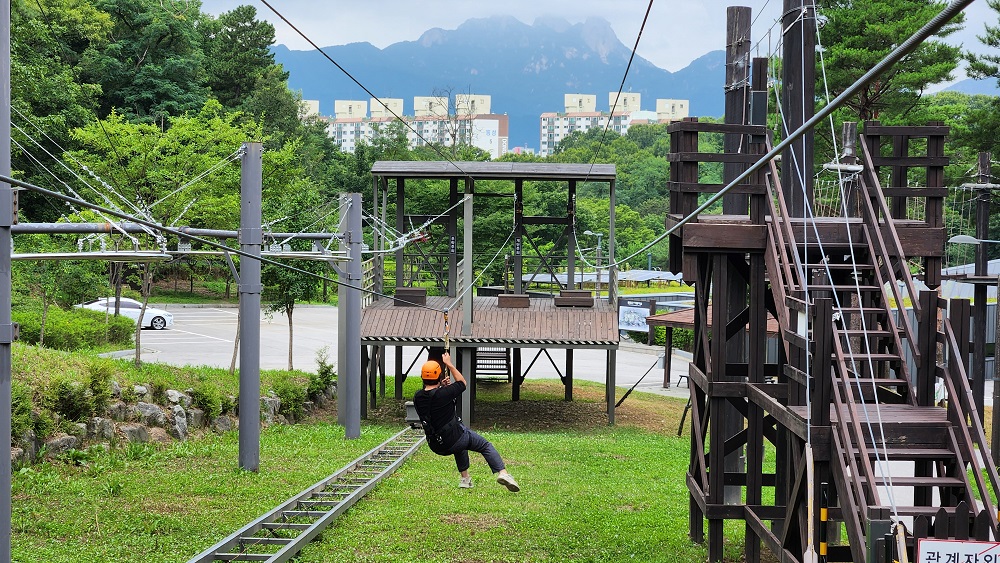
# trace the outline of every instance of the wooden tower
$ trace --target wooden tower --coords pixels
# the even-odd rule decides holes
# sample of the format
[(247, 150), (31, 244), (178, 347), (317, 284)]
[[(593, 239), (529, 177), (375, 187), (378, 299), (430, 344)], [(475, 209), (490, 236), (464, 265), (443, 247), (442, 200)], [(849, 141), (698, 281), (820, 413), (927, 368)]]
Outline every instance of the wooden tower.
[[(749, 197), (748, 214), (701, 215), (671, 235), (671, 264), (695, 284), (695, 345), (690, 371), (692, 408), (691, 459), (687, 479), (691, 502), (690, 536), (703, 542), (705, 520), (710, 561), (722, 561), (724, 520), (745, 520), (748, 563), (759, 561), (762, 543), (782, 561), (803, 562), (809, 550), (827, 552), (828, 561), (881, 561), (886, 535), (902, 523), (911, 560), (916, 539), (923, 537), (998, 539), (997, 511), (989, 496), (998, 490), (998, 479), (965, 369), (970, 339), (968, 302), (946, 303), (936, 295), (944, 246), (944, 126), (889, 127), (867, 122), (859, 155), (839, 167), (838, 216), (818, 217), (808, 204), (804, 216), (792, 216), (775, 162), (733, 192)], [(750, 141), (767, 132), (754, 126), (705, 124), (693, 119), (671, 125), (671, 198), (668, 228), (697, 207), (699, 195), (722, 187), (698, 183), (698, 163), (721, 162), (744, 167), (770, 148)], [(697, 153), (698, 135), (710, 132), (747, 136), (743, 153), (713, 154)], [(767, 311), (779, 321), (781, 337), (779, 358), (770, 362), (763, 356)], [(726, 462), (726, 457), (745, 449), (745, 469)], [(920, 291), (911, 271), (919, 264), (927, 290)], [(948, 393), (943, 406), (935, 405), (936, 384)], [(906, 179), (919, 176), (922, 187), (910, 187)], [(883, 187), (882, 172), (887, 170), (890, 184)]]

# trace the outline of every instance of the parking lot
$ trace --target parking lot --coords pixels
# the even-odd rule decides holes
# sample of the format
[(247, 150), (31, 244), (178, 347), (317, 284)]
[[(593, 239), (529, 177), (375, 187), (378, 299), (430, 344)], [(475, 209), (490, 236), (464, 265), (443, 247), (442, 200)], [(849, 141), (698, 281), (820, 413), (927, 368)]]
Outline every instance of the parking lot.
[[(237, 329), (238, 311), (237, 307), (203, 307), (172, 305), (158, 305), (174, 314), (174, 326), (165, 330), (143, 330), (141, 336), (143, 360), (179, 365), (203, 365), (228, 368), (232, 360)], [(335, 307), (298, 307), (293, 314), (294, 325), (293, 368), (315, 372), (317, 350), (329, 345), (332, 362), (336, 360), (336, 334), (337, 311)], [(260, 319), (261, 341), (261, 369), (285, 369), (288, 364), (288, 325), (286, 315), (278, 313), (270, 317), (261, 314)]]

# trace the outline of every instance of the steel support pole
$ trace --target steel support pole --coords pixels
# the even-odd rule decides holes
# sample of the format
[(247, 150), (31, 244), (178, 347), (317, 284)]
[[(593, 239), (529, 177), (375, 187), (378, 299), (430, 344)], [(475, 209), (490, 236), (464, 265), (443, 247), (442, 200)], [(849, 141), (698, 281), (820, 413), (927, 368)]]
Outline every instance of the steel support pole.
[[(11, 523), (12, 509), (10, 444), (11, 440), (11, 386), (12, 368), (11, 345), (15, 330), (11, 320), (12, 297), (11, 266), (11, 227), (14, 215), (13, 202), (13, 190), (9, 184), (1, 183), (0, 188), (0, 439), (4, 445), (0, 450), (9, 454), (0, 455), (0, 525), (0, 562), (7, 563), (11, 562)], [(10, 73), (10, 0), (0, 0), (0, 86), (0, 175), (9, 176), (11, 172), (10, 148), (11, 144), (10, 125), (11, 114)]]
[(243, 144), (243, 155), (241, 159), (241, 225), (239, 236), (241, 250), (254, 258), (244, 258), (240, 260), (239, 305), (239, 323), (240, 345), (239, 376), (239, 468), (256, 472), (259, 468), (260, 444), (260, 308), (262, 287), (260, 258), (263, 244), (262, 213), (262, 142), (248, 142)]
[[(344, 406), (345, 415), (341, 421), (345, 428), (345, 437), (351, 439), (358, 438), (360, 434), (361, 406), (363, 398), (361, 357), (362, 353), (360, 333), (361, 315), (361, 290), (342, 286), (339, 294), (338, 317), (343, 321), (340, 325), (343, 341), (338, 372), (338, 407)], [(360, 287), (362, 275), (362, 220), (361, 195), (357, 193), (343, 195), (346, 205), (346, 230), (341, 249), (346, 251), (350, 258), (345, 270), (346, 278), (342, 281), (351, 286)]]
[[(972, 377), (972, 390), (981, 423), (985, 423), (984, 415), (986, 367), (986, 319), (988, 287), (983, 280), (988, 274), (988, 264), (986, 243), (975, 244), (975, 254), (974, 273), (977, 278), (974, 288), (973, 313), (975, 319), (972, 330), (973, 343), (972, 365), (969, 371)], [(982, 240), (989, 239), (990, 198), (991, 194), (988, 188), (978, 188), (976, 195), (976, 238)], [(990, 152), (981, 152), (978, 156), (978, 168), (980, 186), (990, 185), (991, 157)]]
[(618, 310), (617, 297), (617, 277), (618, 269), (616, 261), (616, 187), (615, 180), (609, 181), (609, 203), (610, 207), (609, 218), (608, 252), (607, 253), (608, 273), (608, 302), (611, 303), (616, 312)]
[[(1000, 352), (997, 340), (999, 340), (997, 328), (1000, 328), (1000, 302), (995, 309), (994, 354), (993, 393), (993, 408), (991, 442), (991, 450), (993, 459), (995, 464), (1000, 464)], [(997, 287), (998, 295), (1000, 295), (1000, 278), (997, 279)]]

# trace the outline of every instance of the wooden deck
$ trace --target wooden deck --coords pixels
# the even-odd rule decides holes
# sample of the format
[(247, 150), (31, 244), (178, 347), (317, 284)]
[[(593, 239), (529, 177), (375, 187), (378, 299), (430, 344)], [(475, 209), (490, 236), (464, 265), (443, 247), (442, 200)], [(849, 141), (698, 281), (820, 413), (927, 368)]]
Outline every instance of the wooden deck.
[(532, 297), (528, 308), (499, 308), (496, 297), (475, 297), (473, 305), (473, 327), (470, 335), (462, 335), (463, 312), (461, 302), (453, 298), (441, 297), (427, 297), (427, 307), (395, 306), (392, 299), (380, 299), (362, 310), (361, 335), (362, 345), (392, 345), (401, 344), (424, 345), (439, 345), (443, 343), (445, 328), (443, 310), (448, 310), (450, 341), (454, 344), (499, 345), (510, 348), (594, 348), (617, 349), (619, 341), (618, 318), (614, 307), (603, 300), (595, 299), (593, 307), (556, 307), (552, 299)]

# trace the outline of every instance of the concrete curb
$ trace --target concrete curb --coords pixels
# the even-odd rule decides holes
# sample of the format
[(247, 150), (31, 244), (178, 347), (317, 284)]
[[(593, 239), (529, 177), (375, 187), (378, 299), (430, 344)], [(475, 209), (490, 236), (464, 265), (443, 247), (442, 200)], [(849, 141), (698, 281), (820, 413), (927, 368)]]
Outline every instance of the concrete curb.
[[(103, 353), (97, 355), (98, 357), (105, 358), (111, 358), (115, 359), (134, 356), (136, 350), (132, 349), (122, 350)], [(157, 350), (143, 348), (141, 351), (143, 354), (150, 353), (157, 353)]]

